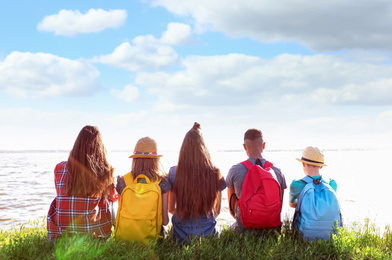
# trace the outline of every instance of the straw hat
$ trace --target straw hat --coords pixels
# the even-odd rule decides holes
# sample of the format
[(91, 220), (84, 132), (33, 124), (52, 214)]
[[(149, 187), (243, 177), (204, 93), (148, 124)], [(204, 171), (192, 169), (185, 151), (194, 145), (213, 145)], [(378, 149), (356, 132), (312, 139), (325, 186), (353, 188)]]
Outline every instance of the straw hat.
[(303, 152), (302, 158), (300, 159), (296, 158), (296, 160), (297, 160), (304, 163), (316, 166), (326, 166), (326, 164), (324, 164), (324, 156), (322, 152), (316, 147), (308, 146)]
[(149, 137), (145, 137), (140, 139), (139, 139), (136, 145), (134, 150), (133, 155), (129, 156), (129, 158), (158, 158), (162, 156), (157, 154), (157, 146), (155, 140)]

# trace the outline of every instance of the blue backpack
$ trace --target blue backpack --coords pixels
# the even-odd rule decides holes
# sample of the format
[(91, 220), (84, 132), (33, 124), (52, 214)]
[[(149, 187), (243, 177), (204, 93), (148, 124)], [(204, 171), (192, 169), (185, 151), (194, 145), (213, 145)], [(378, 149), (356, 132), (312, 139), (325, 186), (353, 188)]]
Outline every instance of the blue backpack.
[(304, 238), (310, 241), (316, 239), (330, 239), (330, 234), (334, 231), (335, 221), (339, 227), (343, 227), (340, 205), (336, 194), (332, 187), (326, 182), (322, 178), (318, 179), (314, 179), (308, 176), (307, 176), (300, 180), (306, 184), (299, 197), (294, 216), (294, 225), (300, 232)]

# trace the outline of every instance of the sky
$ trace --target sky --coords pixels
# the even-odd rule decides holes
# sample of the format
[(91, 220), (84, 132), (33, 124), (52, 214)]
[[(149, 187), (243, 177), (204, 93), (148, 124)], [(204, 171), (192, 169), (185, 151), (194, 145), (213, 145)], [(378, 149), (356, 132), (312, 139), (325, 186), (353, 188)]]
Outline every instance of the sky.
[(210, 150), (242, 150), (243, 134), (249, 127), (262, 130), (267, 149), (302, 149), (309, 145), (327, 149), (383, 149), (392, 147), (392, 0), (337, 0), (323, 1), (301, 0), (208, 0), (151, 0), (81, 1), (15, 0), (0, 2), (0, 150), (20, 150), (71, 149), (80, 129), (86, 125), (96, 125), (100, 130), (107, 150), (132, 150), (137, 140), (145, 136), (153, 137), (158, 142), (158, 151), (178, 151), (186, 133), (196, 121), (200, 123), (205, 141)]

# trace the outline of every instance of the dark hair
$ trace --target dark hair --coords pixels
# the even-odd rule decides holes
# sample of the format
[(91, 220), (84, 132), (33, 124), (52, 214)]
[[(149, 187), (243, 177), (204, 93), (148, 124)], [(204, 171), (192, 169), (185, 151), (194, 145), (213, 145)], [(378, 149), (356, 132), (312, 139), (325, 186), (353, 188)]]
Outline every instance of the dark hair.
[(67, 164), (67, 173), (64, 186), (65, 194), (69, 196), (78, 196), (83, 197), (109, 195), (113, 182), (113, 173), (114, 169), (109, 164), (106, 158), (106, 151), (104, 147), (98, 127), (94, 126), (84, 126), (78, 136), (70, 153)]
[(262, 134), (261, 130), (253, 128), (252, 129), (248, 129), (245, 133), (244, 138), (244, 140), (250, 140), (252, 141), (256, 139), (261, 138), (263, 140)]
[(176, 198), (176, 214), (182, 219), (187, 219), (192, 217), (197, 218), (202, 214), (209, 215), (211, 211), (215, 214), (215, 206), (221, 203), (217, 196), (219, 191), (219, 181), (221, 178), (220, 170), (211, 163), (211, 158), (200, 131), (200, 124), (195, 123), (192, 129), (187, 132), (183, 141), (180, 151), (173, 188)]

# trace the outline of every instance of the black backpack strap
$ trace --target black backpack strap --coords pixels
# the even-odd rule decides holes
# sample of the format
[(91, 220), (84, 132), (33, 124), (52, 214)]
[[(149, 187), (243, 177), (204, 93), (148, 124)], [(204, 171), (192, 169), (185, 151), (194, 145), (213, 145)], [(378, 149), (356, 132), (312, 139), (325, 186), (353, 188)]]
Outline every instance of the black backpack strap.
[(316, 179), (310, 176), (306, 176), (308, 177), (313, 180), (311, 181), (316, 185), (320, 184), (322, 179), (322, 177), (321, 175), (319, 179)]
[(312, 182), (317, 185), (318, 184), (320, 184), (322, 178), (320, 175), (320, 179), (315, 179), (308, 175), (306, 176), (305, 177), (301, 179), (301, 182), (305, 183), (303, 184), (307, 184), (311, 182)]
[(231, 205), (232, 205), (232, 200), (234, 196), (235, 198), (238, 202), (238, 199), (235, 193), (232, 193), (229, 200), (229, 207), (230, 211), (234, 212), (234, 210)]
[(263, 168), (262, 164), (260, 159), (258, 158), (255, 163), (257, 165), (258, 165)]

